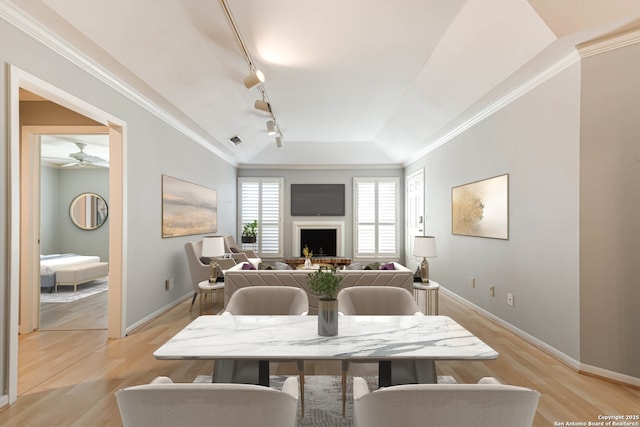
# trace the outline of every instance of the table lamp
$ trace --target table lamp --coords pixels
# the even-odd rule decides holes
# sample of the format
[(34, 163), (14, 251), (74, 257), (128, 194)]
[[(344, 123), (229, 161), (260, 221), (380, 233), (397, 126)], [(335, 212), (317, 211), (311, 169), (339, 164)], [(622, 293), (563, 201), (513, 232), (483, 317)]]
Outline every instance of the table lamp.
[(436, 257), (436, 253), (435, 236), (415, 236), (414, 242), (413, 255), (417, 257), (422, 257), (423, 259), (420, 265), (421, 277), (422, 283), (429, 283), (429, 267), (426, 257)]
[(209, 282), (212, 283), (216, 282), (218, 265), (216, 259), (216, 258), (225, 255), (225, 250), (224, 241), (222, 236), (207, 236), (203, 238), (202, 247), (202, 256), (207, 257), (211, 259), (210, 266), (211, 267), (210, 274)]

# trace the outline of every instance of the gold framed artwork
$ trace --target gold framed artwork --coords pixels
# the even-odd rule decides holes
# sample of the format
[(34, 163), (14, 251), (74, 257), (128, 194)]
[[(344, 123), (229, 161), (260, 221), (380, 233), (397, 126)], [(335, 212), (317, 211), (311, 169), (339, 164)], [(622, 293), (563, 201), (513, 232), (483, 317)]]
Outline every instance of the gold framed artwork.
[(509, 209), (508, 204), (509, 174), (494, 177), (458, 186), (452, 188), (452, 234), (457, 235), (502, 239), (509, 239)]
[(217, 194), (216, 190), (195, 184), (166, 175), (162, 175), (162, 238), (217, 232)]

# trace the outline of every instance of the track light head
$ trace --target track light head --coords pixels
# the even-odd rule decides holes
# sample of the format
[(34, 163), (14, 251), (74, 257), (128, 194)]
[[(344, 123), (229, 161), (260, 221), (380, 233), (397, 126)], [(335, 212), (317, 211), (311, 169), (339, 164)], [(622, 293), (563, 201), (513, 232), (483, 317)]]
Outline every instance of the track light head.
[(250, 74), (244, 78), (244, 84), (247, 89), (250, 89), (265, 81), (265, 76), (260, 70), (256, 69), (255, 70), (250, 73), (252, 74)]
[(261, 111), (272, 114), (271, 106), (269, 102), (262, 100), (256, 100), (254, 104), (254, 108)]
[(266, 122), (267, 126), (267, 134), (270, 135), (276, 135), (275, 122), (274, 120), (270, 120)]
[(282, 148), (283, 144), (282, 142), (282, 138), (280, 136), (276, 136), (275, 140), (276, 142), (277, 148)]

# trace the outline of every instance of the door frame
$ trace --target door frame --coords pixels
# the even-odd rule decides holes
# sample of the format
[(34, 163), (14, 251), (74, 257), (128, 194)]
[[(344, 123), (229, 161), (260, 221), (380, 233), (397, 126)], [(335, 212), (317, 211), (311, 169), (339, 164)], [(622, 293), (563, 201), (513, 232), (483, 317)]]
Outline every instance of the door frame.
[[(410, 174), (405, 177), (405, 265), (414, 272), (419, 264), (413, 257), (413, 241), (415, 235), (424, 235), (426, 223), (425, 206), (425, 192), (424, 167)], [(415, 181), (419, 182), (419, 187), (415, 192), (411, 193), (411, 181)], [(410, 194), (419, 194), (420, 198), (416, 202), (415, 208), (412, 202), (415, 198)], [(416, 209), (416, 224), (412, 224), (413, 219), (412, 211)]]
[[(124, 243), (126, 239), (126, 187), (125, 170), (126, 122), (99, 108), (13, 65), (8, 65), (9, 83), (9, 115), (8, 119), (9, 137), (9, 239), (8, 270), (9, 288), (6, 311), (8, 315), (7, 388), (9, 404), (17, 400), (18, 366), (18, 336), (20, 328), (21, 257), (24, 251), (32, 255), (39, 252), (37, 244), (39, 226), (33, 226), (33, 218), (28, 219), (31, 225), (22, 229), (22, 215), (25, 214), (21, 205), (21, 149), (19, 105), (19, 89), (23, 88), (40, 96), (87, 117), (105, 126), (109, 134), (110, 169), (109, 174), (110, 226), (109, 234), (110, 288), (109, 295), (108, 338), (120, 338), (125, 336), (126, 290), (126, 252)], [(35, 275), (33, 271), (25, 280), (34, 280)], [(27, 235), (21, 236), (21, 231), (27, 230)], [(32, 267), (35, 262), (30, 257), (30, 263)], [(39, 181), (32, 184), (37, 185), (39, 194)], [(34, 210), (40, 206), (31, 206)]]

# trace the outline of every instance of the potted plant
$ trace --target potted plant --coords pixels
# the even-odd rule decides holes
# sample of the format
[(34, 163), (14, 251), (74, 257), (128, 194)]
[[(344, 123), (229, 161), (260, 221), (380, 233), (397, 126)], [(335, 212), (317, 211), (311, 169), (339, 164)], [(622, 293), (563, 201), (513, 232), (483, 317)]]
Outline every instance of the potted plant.
[(257, 231), (258, 223), (256, 219), (252, 222), (248, 223), (244, 225), (241, 238), (241, 243), (255, 243), (257, 238)]
[(312, 293), (319, 297), (318, 306), (318, 334), (322, 336), (334, 336), (338, 334), (338, 303), (336, 297), (339, 290), (340, 290), (343, 277), (337, 274), (335, 268), (329, 269), (319, 269), (313, 273), (307, 275), (308, 280), (307, 282)]

